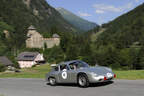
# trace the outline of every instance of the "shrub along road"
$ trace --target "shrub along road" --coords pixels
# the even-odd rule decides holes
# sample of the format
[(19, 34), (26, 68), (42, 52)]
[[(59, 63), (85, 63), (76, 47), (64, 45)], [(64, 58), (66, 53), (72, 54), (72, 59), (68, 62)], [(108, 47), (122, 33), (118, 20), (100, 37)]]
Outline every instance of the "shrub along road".
[(61, 85), (53, 87), (53, 86), (46, 85), (46, 82), (42, 79), (16, 79), (12, 78), (14, 79), (0, 79), (0, 94), (2, 94), (5, 96), (144, 96), (144, 91), (143, 93), (144, 85), (144, 80), (116, 80), (112, 83), (113, 82), (106, 84), (98, 84), (92, 85), (88, 88), (80, 88), (75, 85)]

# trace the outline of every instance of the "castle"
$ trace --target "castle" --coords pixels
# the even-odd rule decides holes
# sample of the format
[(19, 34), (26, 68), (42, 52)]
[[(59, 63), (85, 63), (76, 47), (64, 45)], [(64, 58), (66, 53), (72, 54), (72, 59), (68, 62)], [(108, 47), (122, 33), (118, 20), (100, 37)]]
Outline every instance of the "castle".
[(28, 29), (27, 36), (26, 44), (26, 48), (45, 48), (43, 47), (51, 48), (55, 46), (58, 46), (60, 43), (60, 38), (58, 34), (53, 34), (52, 38), (45, 38), (38, 32), (37, 31), (35, 27), (31, 25)]

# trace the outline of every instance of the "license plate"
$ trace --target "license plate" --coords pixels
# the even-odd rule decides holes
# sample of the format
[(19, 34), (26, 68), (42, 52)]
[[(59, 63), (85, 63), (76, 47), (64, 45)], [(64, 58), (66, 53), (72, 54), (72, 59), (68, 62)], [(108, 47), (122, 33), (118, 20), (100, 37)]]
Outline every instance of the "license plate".
[(111, 73), (107, 73), (107, 77), (112, 77), (112, 74)]

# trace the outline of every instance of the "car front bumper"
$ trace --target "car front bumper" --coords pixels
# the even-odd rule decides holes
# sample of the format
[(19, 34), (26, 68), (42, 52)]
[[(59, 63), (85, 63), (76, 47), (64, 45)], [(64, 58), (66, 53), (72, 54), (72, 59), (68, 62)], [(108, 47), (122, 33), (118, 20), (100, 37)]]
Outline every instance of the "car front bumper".
[(92, 83), (105, 82), (107, 82), (113, 80), (115, 78), (115, 74), (114, 74), (111, 76), (102, 75), (95, 77), (90, 76), (89, 78), (89, 82)]

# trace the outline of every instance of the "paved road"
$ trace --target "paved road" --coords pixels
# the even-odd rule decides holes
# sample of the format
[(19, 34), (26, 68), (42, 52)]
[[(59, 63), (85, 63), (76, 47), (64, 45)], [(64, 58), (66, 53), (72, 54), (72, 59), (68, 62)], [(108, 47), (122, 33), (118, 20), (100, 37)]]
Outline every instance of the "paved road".
[(106, 84), (102, 84), (92, 85), (88, 88), (80, 88), (75, 85), (61, 85), (54, 87), (47, 85), (46, 84), (44, 80), (40, 79), (0, 79), (0, 94), (2, 94), (5, 96), (144, 96), (144, 80), (116, 80), (113, 82)]

